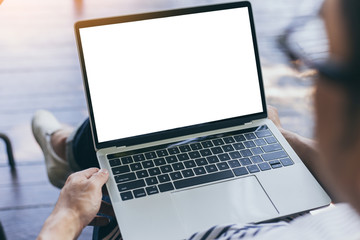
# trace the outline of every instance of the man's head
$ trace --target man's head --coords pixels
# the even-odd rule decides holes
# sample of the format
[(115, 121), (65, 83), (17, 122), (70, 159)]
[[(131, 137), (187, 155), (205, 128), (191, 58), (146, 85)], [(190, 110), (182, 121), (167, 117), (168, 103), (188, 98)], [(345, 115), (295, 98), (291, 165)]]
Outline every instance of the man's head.
[[(328, 184), (333, 187), (333, 191), (338, 193), (340, 198), (351, 202), (357, 209), (360, 213), (360, 100), (360, 78), (353, 75), (350, 81), (337, 82), (331, 81), (321, 76), (317, 84), (317, 90), (315, 96), (315, 103), (317, 120), (316, 125), (316, 132), (319, 142), (319, 146), (323, 156), (323, 167), (325, 167)], [(347, 67), (352, 71), (360, 71), (360, 47), (358, 43), (360, 42), (360, 1), (356, 0), (326, 0), (324, 4), (322, 14), (325, 21), (330, 45), (330, 54), (331, 58)]]

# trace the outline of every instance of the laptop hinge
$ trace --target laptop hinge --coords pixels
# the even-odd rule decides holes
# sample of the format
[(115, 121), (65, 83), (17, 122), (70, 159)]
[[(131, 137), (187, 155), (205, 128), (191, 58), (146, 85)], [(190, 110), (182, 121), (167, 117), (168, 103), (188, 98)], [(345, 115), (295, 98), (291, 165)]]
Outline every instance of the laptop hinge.
[(247, 122), (243, 125), (248, 125), (253, 124), (253, 121), (249, 121), (251, 122)]
[(118, 150), (125, 149), (127, 147), (125, 146), (116, 146), (115, 148)]

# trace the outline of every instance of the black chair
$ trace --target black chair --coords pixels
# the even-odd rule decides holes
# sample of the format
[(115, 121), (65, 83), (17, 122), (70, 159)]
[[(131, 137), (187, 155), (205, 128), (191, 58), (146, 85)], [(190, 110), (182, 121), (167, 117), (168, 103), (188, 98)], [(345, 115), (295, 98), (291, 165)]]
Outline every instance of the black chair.
[(15, 163), (12, 149), (12, 145), (10, 140), (5, 134), (1, 133), (0, 134), (0, 139), (3, 139), (5, 143), (7, 151), (8, 159), (9, 164), (12, 170), (15, 170)]

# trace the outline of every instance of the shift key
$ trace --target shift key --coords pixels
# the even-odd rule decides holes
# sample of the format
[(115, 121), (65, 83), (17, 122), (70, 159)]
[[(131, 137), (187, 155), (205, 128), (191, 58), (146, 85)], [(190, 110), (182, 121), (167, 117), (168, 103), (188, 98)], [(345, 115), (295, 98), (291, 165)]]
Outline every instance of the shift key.
[(141, 180), (138, 180), (130, 182), (119, 184), (117, 185), (118, 187), (119, 192), (121, 192), (134, 189), (146, 186), (145, 181), (143, 179), (139, 179)]

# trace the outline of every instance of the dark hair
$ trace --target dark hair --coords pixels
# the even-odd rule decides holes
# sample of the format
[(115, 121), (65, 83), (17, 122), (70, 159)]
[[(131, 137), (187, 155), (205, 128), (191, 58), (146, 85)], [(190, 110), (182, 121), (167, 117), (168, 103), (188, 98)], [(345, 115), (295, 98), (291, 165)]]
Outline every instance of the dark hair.
[(354, 127), (360, 127), (358, 122), (360, 119), (360, 0), (339, 0), (342, 13), (344, 19), (348, 42), (351, 50), (349, 58), (347, 62), (350, 68), (354, 73), (352, 81), (347, 81), (345, 88), (348, 94), (349, 99), (348, 114), (348, 118), (350, 126), (352, 126), (352, 132)]

